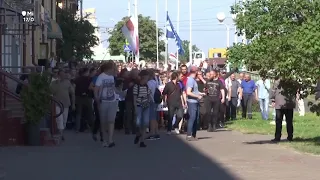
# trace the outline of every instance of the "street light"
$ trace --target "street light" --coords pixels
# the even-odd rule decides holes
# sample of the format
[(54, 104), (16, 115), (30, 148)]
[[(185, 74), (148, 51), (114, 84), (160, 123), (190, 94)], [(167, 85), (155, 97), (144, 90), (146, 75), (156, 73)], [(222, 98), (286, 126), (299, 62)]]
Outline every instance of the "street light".
[[(225, 13), (221, 12), (217, 14), (217, 19), (219, 22), (219, 24), (224, 25), (226, 28), (227, 38), (227, 40), (226, 45), (228, 49), (230, 45), (230, 28), (226, 23), (225, 25), (224, 21), (226, 18), (226, 17)], [(228, 61), (227, 66), (227, 72), (231, 71), (230, 70), (230, 65)]]
[(217, 19), (219, 22), (219, 24), (224, 25), (226, 27), (227, 35), (227, 44), (226, 42), (227, 49), (230, 45), (230, 28), (226, 23), (225, 25), (224, 21), (226, 18), (226, 17), (225, 13), (221, 12), (217, 14)]
[(232, 17), (233, 23), (235, 27), (235, 32), (234, 39), (234, 43), (238, 43), (238, 39), (237, 30), (235, 22), (237, 15), (238, 14), (232, 14)]

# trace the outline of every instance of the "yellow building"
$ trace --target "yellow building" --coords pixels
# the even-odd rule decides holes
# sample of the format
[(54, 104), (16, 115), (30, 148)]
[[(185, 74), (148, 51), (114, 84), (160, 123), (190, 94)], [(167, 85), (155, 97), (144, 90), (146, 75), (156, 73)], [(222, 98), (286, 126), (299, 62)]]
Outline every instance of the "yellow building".
[(227, 49), (225, 48), (210, 48), (208, 51), (208, 58), (218, 58), (218, 57), (222, 58), (226, 58)]

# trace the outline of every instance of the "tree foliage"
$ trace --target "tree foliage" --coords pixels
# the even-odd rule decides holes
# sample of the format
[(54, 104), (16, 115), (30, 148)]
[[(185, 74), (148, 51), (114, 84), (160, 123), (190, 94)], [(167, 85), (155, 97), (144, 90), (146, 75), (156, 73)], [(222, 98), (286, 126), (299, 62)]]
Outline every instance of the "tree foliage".
[(91, 48), (98, 45), (99, 39), (94, 35), (96, 28), (87, 20), (82, 20), (74, 14), (67, 10), (57, 8), (57, 21), (59, 24), (63, 34), (63, 42), (60, 42), (57, 51), (57, 55), (64, 60), (69, 60), (76, 57), (76, 60), (90, 59), (94, 54)]
[[(140, 52), (140, 58), (149, 61), (149, 60), (154, 61), (156, 61), (157, 56), (156, 51), (157, 53), (156, 36), (156, 24), (154, 20), (153, 20), (148, 16), (142, 16), (141, 13), (138, 17), (139, 28)], [(111, 31), (108, 41), (109, 41), (110, 54), (115, 55), (124, 54), (124, 51), (123, 46), (125, 45), (125, 41), (126, 41), (124, 36), (122, 33), (121, 29), (125, 23), (129, 18), (130, 17), (123, 17), (122, 20), (117, 23), (114, 27), (113, 31)], [(159, 41), (159, 52), (164, 51), (165, 49), (165, 45), (164, 41)], [(158, 35), (159, 39), (164, 34), (162, 30), (163, 29), (158, 29), (159, 34)]]
[(272, 76), (277, 76), (283, 79), (291, 80), (298, 83), (287, 85), (294, 89), (301, 89), (308, 93), (312, 93), (313, 85), (319, 77), (320, 73), (320, 40), (319, 42), (320, 34), (320, 1), (315, 1), (297, 0), (293, 1), (287, 0), (251, 0), (244, 3), (239, 3), (231, 7), (231, 13), (238, 14), (235, 21), (238, 31), (238, 35), (244, 35), (252, 41), (248, 45), (236, 44), (228, 50), (228, 61), (236, 65), (244, 64), (246, 67), (251, 68), (253, 67), (261, 71), (268, 72), (272, 72)]
[[(186, 40), (183, 40), (182, 43), (182, 48), (183, 48), (185, 52), (184, 55), (179, 55), (179, 60), (183, 62), (188, 62), (189, 60), (189, 47), (190, 41)], [(200, 50), (196, 45), (192, 45), (192, 51), (195, 52), (199, 51)]]

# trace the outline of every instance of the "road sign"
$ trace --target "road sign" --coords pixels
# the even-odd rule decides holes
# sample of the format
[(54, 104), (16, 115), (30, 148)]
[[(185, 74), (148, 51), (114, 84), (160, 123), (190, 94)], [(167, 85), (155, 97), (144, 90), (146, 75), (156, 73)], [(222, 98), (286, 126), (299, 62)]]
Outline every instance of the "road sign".
[(130, 45), (125, 45), (123, 46), (124, 48), (125, 53), (126, 52), (130, 52), (131, 50), (131, 49)]

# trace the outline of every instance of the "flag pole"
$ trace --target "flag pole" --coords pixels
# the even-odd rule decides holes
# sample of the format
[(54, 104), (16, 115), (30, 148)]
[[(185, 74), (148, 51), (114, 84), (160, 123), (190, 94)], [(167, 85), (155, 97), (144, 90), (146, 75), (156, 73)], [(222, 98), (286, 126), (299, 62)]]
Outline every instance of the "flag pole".
[(191, 65), (192, 61), (192, 0), (189, 0), (189, 62)]
[[(135, 14), (136, 26), (138, 27), (134, 27), (137, 29), (138, 34), (139, 34), (139, 30), (138, 26), (139, 28), (138, 17), (138, 3), (137, 5), (138, 1), (139, 0), (136, 0), (134, 1), (135, 5)], [(140, 52), (139, 54), (139, 49), (138, 49), (135, 56), (135, 63), (138, 64), (139, 64), (139, 56)], [(139, 43), (138, 41), (137, 43)]]
[[(180, 0), (177, 0), (177, 34), (181, 34), (179, 32), (179, 28), (180, 22), (179, 24), (180, 18)], [(179, 53), (177, 50), (177, 55), (176, 66), (176, 70), (178, 70), (179, 69), (178, 64), (179, 66)]]
[[(128, 10), (127, 8), (128, 12), (128, 17), (132, 16), (131, 15), (131, 0), (128, 0)], [(131, 53), (129, 52), (126, 53), (127, 57), (127, 60), (125, 61), (129, 62), (129, 57)], [(128, 41), (126, 38), (125, 44), (128, 45)]]
[(157, 58), (156, 64), (157, 70), (159, 67), (159, 40), (158, 25), (158, 0), (156, 0), (156, 39), (157, 43), (156, 41), (157, 54), (156, 58)]
[[(165, 64), (167, 67), (168, 63), (168, 46), (167, 31), (167, 24), (165, 26), (165, 33), (166, 31), (165, 36)], [(167, 22), (168, 8), (168, 0), (165, 0), (165, 6), (166, 18), (166, 22)]]

